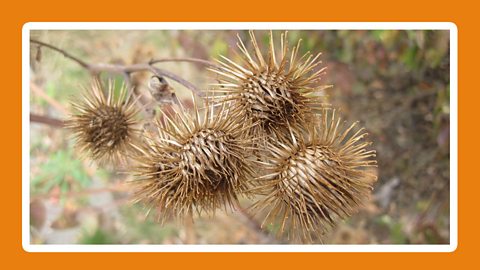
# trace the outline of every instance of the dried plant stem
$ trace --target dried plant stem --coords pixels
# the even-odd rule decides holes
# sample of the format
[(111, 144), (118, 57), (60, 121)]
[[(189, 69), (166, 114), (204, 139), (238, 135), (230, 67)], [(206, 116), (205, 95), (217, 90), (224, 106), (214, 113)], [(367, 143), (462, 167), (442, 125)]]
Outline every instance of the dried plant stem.
[(45, 101), (58, 111), (64, 115), (68, 115), (68, 110), (61, 104), (57, 101), (52, 98), (47, 94), (46, 94), (44, 90), (35, 84), (36, 83), (31, 82), (30, 85), (30, 87), (33, 93), (34, 93), (45, 100)]
[(200, 90), (194, 85), (188, 81), (177, 75), (168, 71), (155, 67), (154, 64), (164, 62), (191, 62), (198, 63), (213, 67), (216, 65), (206, 60), (193, 58), (174, 58), (154, 59), (146, 63), (127, 65), (96, 63), (89, 63), (71, 54), (64, 50), (50, 44), (33, 39), (29, 39), (31, 43), (39, 45), (41, 47), (45, 47), (60, 53), (64, 55), (67, 58), (72, 60), (91, 73), (95, 75), (102, 72), (106, 72), (116, 74), (120, 74), (124, 76), (127, 82), (127, 85), (131, 85), (130, 78), (130, 74), (135, 72), (148, 71), (153, 73), (158, 76), (163, 76), (171, 79), (181, 84), (199, 96), (201, 94)]
[(40, 115), (34, 113), (30, 113), (30, 121), (32, 122), (44, 124), (48, 125), (52, 127), (59, 128), (63, 128), (64, 126), (64, 121), (54, 118), (46, 116)]
[[(151, 65), (146, 66), (148, 67), (148, 68), (151, 72), (160, 77), (166, 77), (178, 82), (194, 93), (198, 96), (202, 96), (201, 91), (194, 85), (188, 81), (168, 71), (152, 66), (153, 65)], [(142, 68), (140, 67), (146, 65), (142, 65), (138, 68)]]
[(70, 59), (77, 63), (81, 66), (86, 69), (90, 69), (90, 64), (89, 64), (82, 60), (76, 57), (65, 51), (47, 43), (33, 39), (30, 39), (30, 42), (38, 45), (41, 47), (46, 47), (50, 49), (58, 52), (64, 55), (65, 57)]

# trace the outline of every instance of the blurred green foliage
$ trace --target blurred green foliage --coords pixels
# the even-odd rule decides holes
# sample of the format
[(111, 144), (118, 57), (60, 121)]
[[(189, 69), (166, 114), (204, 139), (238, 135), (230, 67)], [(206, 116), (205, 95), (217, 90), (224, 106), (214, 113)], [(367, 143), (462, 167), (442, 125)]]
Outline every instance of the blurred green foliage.
[(71, 190), (76, 190), (88, 187), (91, 181), (89, 176), (86, 173), (80, 160), (73, 155), (73, 150), (66, 148), (68, 149), (62, 149), (54, 152), (46, 163), (40, 165), (40, 172), (31, 179), (32, 194), (46, 194), (58, 187), (63, 194)]
[(96, 228), (92, 233), (85, 233), (79, 238), (78, 243), (81, 244), (114, 244), (118, 242), (118, 240), (116, 240), (114, 235), (100, 228)]

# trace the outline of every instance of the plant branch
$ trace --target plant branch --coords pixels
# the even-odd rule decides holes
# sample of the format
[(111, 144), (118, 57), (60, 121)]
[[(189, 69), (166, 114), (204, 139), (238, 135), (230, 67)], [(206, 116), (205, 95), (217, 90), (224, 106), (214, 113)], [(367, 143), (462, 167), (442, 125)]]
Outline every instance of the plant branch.
[(63, 128), (65, 125), (64, 121), (54, 118), (46, 116), (40, 115), (34, 113), (30, 113), (30, 122), (34, 122), (48, 125), (54, 127), (59, 128)]
[(30, 84), (30, 88), (32, 91), (34, 93), (45, 100), (48, 103), (54, 108), (58, 111), (62, 113), (64, 115), (68, 115), (68, 110), (61, 104), (57, 101), (51, 97), (41, 88), (34, 83), (32, 81)]
[(33, 39), (29, 39), (31, 43), (39, 45), (41, 47), (45, 47), (60, 53), (64, 55), (67, 58), (71, 59), (82, 67), (94, 74), (97, 74), (101, 72), (105, 72), (119, 74), (125, 77), (129, 77), (131, 73), (145, 71), (149, 71), (158, 76), (161, 76), (169, 78), (181, 84), (198, 95), (201, 95), (200, 91), (195, 85), (175, 74), (165, 70), (153, 66), (154, 64), (164, 62), (190, 62), (199, 63), (210, 66), (215, 66), (214, 64), (206, 60), (193, 58), (174, 58), (154, 59), (146, 63), (127, 65), (96, 63), (89, 63), (71, 54), (66, 51), (44, 42)]
[(188, 81), (170, 72), (150, 65), (149, 68), (151, 72), (160, 77), (167, 77), (183, 85), (190, 90), (196, 94), (196, 95), (201, 96), (200, 90), (194, 85), (192, 84)]
[(74, 56), (67, 52), (66, 51), (44, 42), (33, 39), (30, 39), (30, 42), (38, 45), (41, 47), (46, 47), (50, 49), (58, 52), (64, 55), (65, 57), (70, 59), (77, 63), (81, 66), (86, 69), (90, 69), (90, 65), (84, 61)]

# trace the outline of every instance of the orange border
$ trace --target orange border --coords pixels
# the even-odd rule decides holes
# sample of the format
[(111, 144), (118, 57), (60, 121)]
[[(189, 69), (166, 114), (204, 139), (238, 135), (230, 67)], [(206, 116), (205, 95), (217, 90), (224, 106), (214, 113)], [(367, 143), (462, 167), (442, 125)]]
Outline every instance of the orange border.
[[(467, 133), (466, 126), (474, 126), (477, 122), (473, 105), (479, 97), (473, 74), (476, 70), (476, 39), (477, 29), (474, 25), (477, 20), (476, 12), (478, 8), (461, 5), (458, 0), (452, 6), (435, 1), (414, 1), (408, 0), (390, 3), (383, 1), (357, 1), (353, 4), (335, 1), (283, 2), (266, 3), (256, 0), (218, 1), (188, 3), (184, 1), (177, 6), (172, 2), (154, 1), (150, 3), (124, 2), (105, 3), (101, 1), (85, 1), (69, 2), (56, 0), (31, 3), (20, 1), (3, 8), (2, 21), (2, 72), (4, 76), (2, 88), (3, 106), (0, 106), (3, 128), (1, 133), (3, 178), (1, 202), (3, 211), (1, 257), (15, 268), (79, 269), (84, 268), (170, 268), (175, 269), (188, 266), (194, 269), (201, 267), (216, 268), (272, 268), (283, 267), (293, 269), (300, 269), (308, 266), (317, 268), (332, 267), (405, 268), (450, 268), (469, 264), (470, 259), (475, 266), (475, 243), (478, 238), (475, 220), (467, 213), (477, 213), (475, 196), (480, 187), (476, 175), (472, 169), (478, 144), (473, 140), (477, 136), (473, 129)], [(458, 248), (454, 253), (384, 254), (359, 253), (355, 254), (161, 254), (106, 253), (84, 254), (27, 253), (22, 249), (21, 240), (21, 30), (24, 23), (31, 21), (85, 21), (95, 21), (325, 21), (449, 21), (457, 24), (459, 35), (459, 210), (459, 227)]]

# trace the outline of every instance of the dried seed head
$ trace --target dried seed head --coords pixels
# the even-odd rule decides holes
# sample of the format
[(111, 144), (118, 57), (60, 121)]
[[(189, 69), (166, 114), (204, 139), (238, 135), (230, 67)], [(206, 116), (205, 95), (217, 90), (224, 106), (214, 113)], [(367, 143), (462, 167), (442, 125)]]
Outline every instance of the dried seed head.
[(279, 233), (286, 231), (290, 237), (308, 242), (312, 242), (312, 236), (318, 237), (334, 224), (337, 219), (342, 219), (352, 214), (368, 195), (376, 178), (375, 174), (368, 168), (376, 165), (375, 152), (366, 148), (371, 144), (362, 140), (366, 135), (363, 128), (354, 132), (355, 124), (345, 127), (335, 115), (335, 111), (331, 112), (325, 108), (318, 120), (318, 125), (308, 130), (301, 137), (291, 134), (290, 138), (282, 140), (276, 143), (269, 142), (269, 148), (272, 154), (266, 175), (258, 179), (261, 183), (259, 189), (263, 191), (266, 196), (254, 205), (254, 209), (262, 211), (268, 208), (268, 214), (264, 222), (277, 222), (281, 225)]
[(249, 52), (240, 37), (237, 45), (243, 55), (243, 63), (237, 63), (221, 55), (223, 61), (217, 61), (221, 66), (211, 70), (218, 74), (220, 83), (213, 85), (214, 101), (223, 102), (233, 101), (233, 106), (237, 107), (244, 111), (245, 117), (253, 122), (259, 121), (260, 125), (254, 126), (253, 135), (264, 135), (279, 131), (284, 132), (286, 127), (296, 128), (297, 124), (307, 121), (309, 114), (307, 113), (323, 106), (322, 99), (319, 95), (320, 91), (328, 87), (319, 83), (321, 76), (324, 72), (325, 68), (318, 69), (320, 53), (314, 56), (308, 53), (298, 59), (298, 52), (301, 40), (293, 48), (290, 54), (288, 50), (287, 33), (282, 34), (279, 53), (275, 51), (272, 32), (270, 32), (270, 45), (267, 59), (264, 58), (252, 31), (249, 31), (250, 36), (254, 51), (253, 55)]
[(122, 87), (118, 96), (114, 95), (114, 83), (110, 80), (106, 90), (98, 79), (97, 79), (92, 82), (90, 87), (85, 89), (82, 99), (73, 101), (71, 105), (74, 109), (74, 113), (67, 121), (67, 127), (73, 132), (77, 145), (84, 154), (101, 163), (116, 163), (121, 161), (125, 161), (126, 154), (133, 150), (133, 145), (137, 139), (136, 120), (137, 111), (134, 100), (128, 95), (126, 87)]
[(207, 212), (212, 212), (221, 207), (234, 207), (238, 202), (238, 194), (244, 194), (250, 189), (249, 182), (253, 173), (247, 157), (247, 146), (250, 142), (243, 137), (245, 127), (238, 121), (239, 113), (230, 112), (223, 105), (214, 116), (215, 107), (207, 106), (202, 121), (199, 109), (194, 105), (194, 116), (185, 113), (183, 108), (173, 110), (175, 115), (172, 119), (164, 113), (164, 121), (157, 120), (158, 134), (147, 136), (145, 147), (139, 149), (140, 154), (136, 159), (139, 163), (132, 169), (137, 179), (133, 182), (136, 186), (135, 201), (144, 202), (149, 208), (156, 208), (160, 213), (159, 217), (163, 222), (166, 218), (175, 217), (182, 217), (188, 214)]

